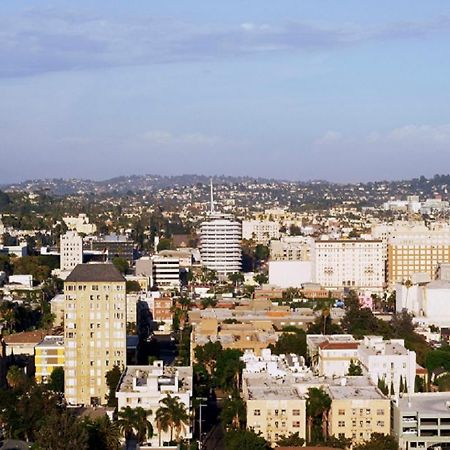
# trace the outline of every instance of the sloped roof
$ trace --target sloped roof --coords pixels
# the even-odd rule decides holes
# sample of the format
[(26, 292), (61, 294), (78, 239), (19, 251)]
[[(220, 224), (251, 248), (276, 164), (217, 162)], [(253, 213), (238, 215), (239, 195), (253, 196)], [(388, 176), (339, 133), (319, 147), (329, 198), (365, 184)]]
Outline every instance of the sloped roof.
[(72, 271), (65, 281), (68, 282), (125, 282), (126, 280), (114, 265), (110, 263), (99, 264), (93, 263), (95, 264), (78, 264)]

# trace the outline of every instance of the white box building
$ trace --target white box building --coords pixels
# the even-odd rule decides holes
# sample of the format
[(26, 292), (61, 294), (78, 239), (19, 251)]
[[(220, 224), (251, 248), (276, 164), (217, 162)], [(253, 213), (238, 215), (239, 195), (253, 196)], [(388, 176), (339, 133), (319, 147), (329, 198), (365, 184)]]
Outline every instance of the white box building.
[(304, 283), (308, 283), (312, 281), (312, 265), (310, 261), (269, 261), (269, 284), (283, 288), (287, 288), (291, 287), (300, 288)]

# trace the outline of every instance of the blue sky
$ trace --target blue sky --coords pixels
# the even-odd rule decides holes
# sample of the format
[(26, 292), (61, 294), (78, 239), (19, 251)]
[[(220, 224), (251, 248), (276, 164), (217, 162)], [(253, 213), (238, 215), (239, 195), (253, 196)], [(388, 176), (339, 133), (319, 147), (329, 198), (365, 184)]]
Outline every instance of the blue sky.
[(151, 173), (170, 174), (190, 173), (262, 176), (297, 180), (322, 179), (341, 181), (396, 179), (450, 172), (450, 3), (446, 0), (316, 0), (138, 1), (4, 1), (0, 5), (0, 184), (31, 178), (52, 177), (78, 177), (102, 179), (118, 175)]

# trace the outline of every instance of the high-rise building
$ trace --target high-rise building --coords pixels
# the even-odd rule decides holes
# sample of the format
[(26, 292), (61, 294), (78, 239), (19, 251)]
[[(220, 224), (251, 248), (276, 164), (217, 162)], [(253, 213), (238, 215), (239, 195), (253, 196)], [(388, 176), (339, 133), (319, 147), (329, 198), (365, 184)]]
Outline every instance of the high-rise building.
[(450, 227), (444, 226), (440, 228), (430, 229), (423, 226), (409, 226), (411, 227), (392, 231), (388, 239), (387, 246), (387, 265), (388, 283), (392, 287), (397, 283), (403, 282), (407, 280), (411, 280), (413, 274), (418, 273), (425, 273), (434, 280), (439, 264), (450, 262)]
[(83, 246), (82, 237), (75, 231), (69, 231), (62, 235), (61, 234), (60, 243), (60, 267), (61, 271), (70, 271), (74, 269), (77, 265), (83, 263)]
[(66, 400), (71, 404), (104, 404), (109, 391), (106, 383), (105, 374), (115, 365), (124, 368), (126, 361), (126, 285), (125, 279), (112, 264), (79, 264), (74, 269), (64, 283), (65, 306), (64, 335), (65, 347), (65, 390)]
[(334, 289), (347, 287), (357, 289), (382, 290), (384, 283), (384, 269), (383, 246), (381, 240), (319, 240), (314, 243), (312, 252), (313, 270), (314, 281), (321, 284), (323, 287)]
[(211, 184), (211, 209), (208, 220), (204, 221), (200, 227), (200, 251), (202, 264), (211, 270), (215, 270), (219, 275), (223, 276), (240, 271), (242, 266), (241, 255), (242, 228), (241, 223), (235, 220), (232, 215), (221, 214), (214, 211), (214, 206), (213, 193)]
[(179, 258), (162, 256), (160, 255), (154, 255), (152, 258), (152, 284), (160, 289), (180, 289), (180, 263)]

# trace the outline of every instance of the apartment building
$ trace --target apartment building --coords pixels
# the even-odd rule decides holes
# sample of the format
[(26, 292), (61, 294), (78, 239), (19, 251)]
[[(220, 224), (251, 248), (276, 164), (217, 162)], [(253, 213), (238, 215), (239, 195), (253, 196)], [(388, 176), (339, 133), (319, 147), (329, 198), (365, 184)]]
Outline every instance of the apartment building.
[(314, 239), (310, 237), (298, 236), (284, 236), (277, 240), (272, 240), (270, 243), (270, 257), (272, 261), (309, 261), (311, 258), (311, 248), (314, 242)]
[(237, 349), (242, 351), (251, 350), (258, 355), (271, 344), (275, 344), (278, 339), (278, 335), (275, 331), (271, 322), (263, 320), (259, 321), (245, 322), (229, 324), (221, 323), (216, 319), (203, 319), (197, 324), (193, 324), (193, 329), (191, 335), (191, 362), (194, 358), (195, 346), (202, 346), (209, 342), (220, 342), (223, 348)]
[[(158, 447), (171, 440), (171, 435), (170, 431), (159, 430), (155, 420), (156, 412), (161, 405), (160, 401), (164, 399), (167, 395), (178, 398), (185, 408), (190, 417), (192, 412), (191, 402), (192, 396), (192, 389), (193, 371), (192, 366), (187, 367), (165, 366), (163, 361), (155, 361), (151, 366), (128, 366), (122, 375), (117, 388), (116, 395), (118, 402), (118, 411), (128, 406), (132, 408), (141, 407), (148, 411), (152, 411), (148, 418), (152, 425), (155, 433), (148, 443), (152, 446)], [(189, 423), (180, 429), (180, 438), (185, 439), (192, 439), (192, 424)]]
[(81, 264), (76, 266), (64, 283), (65, 307), (64, 339), (65, 343), (65, 390), (66, 400), (71, 404), (104, 404), (108, 393), (105, 375), (115, 364), (124, 368), (126, 361), (126, 286), (125, 279), (112, 264)]
[(308, 370), (296, 355), (276, 356), (266, 349), (262, 351), (260, 356), (256, 356), (253, 352), (246, 352), (242, 358), (246, 366), (243, 372), (242, 388), (243, 398), (246, 403), (247, 419), (247, 428), (259, 433), (272, 444), (276, 443), (281, 436), (287, 436), (297, 432), (301, 438), (306, 439), (306, 395), (295, 383), (294, 374), (299, 376), (304, 373), (307, 377)]
[(420, 393), (410, 394), (399, 399), (398, 403), (393, 405), (393, 432), (399, 441), (399, 450), (442, 448), (450, 448), (450, 392), (444, 392), (440, 393), (434, 392), (432, 393)]
[(43, 340), (35, 347), (35, 378), (38, 383), (46, 382), (53, 371), (56, 367), (60, 367), (64, 368), (65, 361), (64, 350), (64, 336), (45, 336)]
[(382, 290), (385, 282), (385, 266), (383, 254), (383, 245), (381, 240), (316, 240), (313, 246), (312, 255), (314, 281), (329, 289), (340, 289), (344, 287), (369, 290), (376, 292)]
[(224, 215), (216, 213), (211, 213), (208, 220), (201, 223), (200, 230), (200, 251), (202, 264), (211, 270), (215, 270), (220, 276), (226, 276), (231, 273), (237, 272), (241, 271), (242, 263), (241, 247), (242, 231), (241, 223), (235, 220), (229, 215)]
[(320, 343), (318, 346), (317, 362), (312, 363), (319, 376), (333, 377), (340, 376), (344, 376), (348, 374), (350, 363), (358, 363), (358, 342), (333, 342), (333, 340), (327, 340)]
[(347, 377), (332, 383), (328, 385), (327, 391), (332, 401), (328, 419), (328, 430), (330, 435), (352, 439), (353, 443), (360, 443), (366, 440), (370, 440), (372, 433), (390, 434), (390, 417), (391, 411), (390, 400), (384, 396), (380, 390), (365, 376), (359, 376), (355, 377)]
[(406, 384), (406, 388), (407, 392), (414, 392), (416, 369), (416, 353), (405, 348), (403, 339), (397, 339), (385, 340), (380, 336), (365, 336), (358, 348), (358, 358), (364, 368), (367, 372), (374, 383), (378, 383), (379, 380), (384, 380), (385, 384), (390, 388), (392, 383), (394, 394), (397, 398), (400, 394), (400, 386)]
[(60, 270), (69, 272), (73, 270), (75, 266), (83, 262), (83, 244), (82, 237), (75, 231), (69, 231), (62, 235), (61, 234), (60, 243)]
[(259, 244), (267, 245), (273, 239), (280, 239), (280, 226), (278, 222), (265, 220), (249, 220), (251, 221), (244, 220), (242, 223), (242, 238), (248, 240), (252, 240)]

